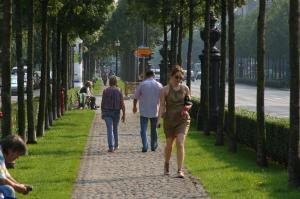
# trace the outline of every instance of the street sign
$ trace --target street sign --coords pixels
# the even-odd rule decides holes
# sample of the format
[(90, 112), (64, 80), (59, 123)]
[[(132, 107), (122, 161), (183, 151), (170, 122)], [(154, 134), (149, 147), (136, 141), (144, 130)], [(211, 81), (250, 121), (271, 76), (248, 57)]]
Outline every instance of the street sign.
[(151, 49), (148, 47), (139, 47), (137, 50), (137, 56), (141, 57), (150, 56), (152, 53)]

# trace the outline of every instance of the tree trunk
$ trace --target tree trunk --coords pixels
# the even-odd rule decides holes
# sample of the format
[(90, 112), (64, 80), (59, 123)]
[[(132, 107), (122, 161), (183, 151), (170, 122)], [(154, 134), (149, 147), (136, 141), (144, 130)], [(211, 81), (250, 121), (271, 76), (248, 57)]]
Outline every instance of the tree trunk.
[(61, 72), (62, 74), (61, 67), (61, 29), (59, 21), (59, 18), (58, 20), (57, 27), (56, 48), (57, 58), (56, 56), (57, 66), (56, 64), (57, 70), (56, 77), (57, 79), (56, 84), (57, 108), (57, 116), (58, 118), (61, 117), (61, 112), (60, 107), (61, 105), (60, 100), (61, 86), (62, 88), (61, 79)]
[(226, 53), (227, 25), (226, 26), (227, 20), (227, 0), (222, 0), (221, 3), (222, 14), (221, 25), (222, 34), (221, 35), (221, 57), (220, 78), (220, 84), (219, 103), (218, 120), (217, 124), (216, 141), (216, 145), (219, 146), (223, 146), (224, 144), (224, 117), (225, 97), (225, 90), (226, 84), (225, 80), (226, 70)]
[(168, 83), (168, 63), (169, 61), (168, 57), (169, 59), (168, 52), (168, 30), (167, 25), (164, 21), (163, 29), (164, 29), (163, 33), (164, 31), (164, 39), (163, 50), (164, 58), (163, 63), (163, 67), (160, 72), (162, 83), (163, 85), (167, 85)]
[(56, 120), (57, 118), (57, 92), (58, 94), (57, 85), (57, 63), (58, 65), (57, 58), (57, 53), (55, 53), (57, 48), (56, 49), (57, 42), (56, 38), (57, 24), (57, 19), (55, 16), (54, 25), (53, 23), (52, 41), (52, 106), (53, 120)]
[(180, 10), (179, 21), (178, 28), (179, 26), (178, 42), (177, 62), (181, 67), (182, 65), (182, 48), (183, 32), (183, 14), (184, 0), (180, 0)]
[(228, 93), (228, 132), (227, 132), (229, 136), (229, 151), (233, 152), (237, 152), (237, 141), (236, 128), (235, 107), (235, 42), (234, 21), (234, 10), (235, 0), (228, 0), (228, 18), (229, 18), (228, 22), (229, 30), (228, 34), (229, 40), (228, 38), (229, 53), (228, 51), (229, 56), (229, 60), (228, 81), (228, 86), (229, 84)]
[(41, 86), (40, 91), (39, 108), (38, 119), (37, 132), (37, 136), (42, 137), (44, 134), (45, 126), (45, 120), (46, 104), (47, 84), (46, 86), (47, 80), (47, 31), (48, 33), (47, 26), (48, 28), (47, 22), (48, 24), (47, 10), (48, 0), (43, 0), (42, 2), (41, 0), (42, 16), (42, 56), (41, 77)]
[(3, 117), (1, 122), (2, 136), (3, 137), (5, 137), (12, 134), (12, 115), (11, 110), (12, 112), (11, 103), (11, 48), (12, 26), (12, 1), (10, 0), (3, 0), (3, 12), (2, 35), (2, 53), (1, 51), (2, 59), (2, 77), (1, 100), (2, 104), (1, 108), (4, 116)]
[(209, 53), (210, 53), (210, 6), (210, 0), (207, 0), (205, 4), (205, 20), (204, 41), (204, 51), (203, 62), (201, 82), (201, 98), (200, 109), (203, 110), (199, 113), (202, 114), (202, 124), (205, 135), (209, 135), (210, 134), (209, 115), (209, 75), (210, 57)]
[(298, 0), (290, 0), (289, 28), (289, 35), (290, 41), (289, 39), (290, 55), (290, 75), (291, 73), (290, 82), (290, 123), (289, 146), (288, 171), (289, 178), (288, 180), (290, 186), (295, 187), (300, 187), (300, 173), (299, 136), (300, 129), (299, 128), (299, 35), (299, 4)]
[(259, 14), (257, 22), (257, 106), (256, 104), (257, 112), (257, 134), (256, 139), (257, 143), (256, 160), (258, 165), (263, 167), (267, 166), (266, 151), (266, 139), (265, 124), (264, 101), (264, 87), (265, 83), (264, 74), (265, 52), (265, 14), (266, 0), (260, 0), (259, 5)]
[(193, 35), (193, 25), (194, 21), (193, 17), (194, 13), (194, 9), (193, 0), (189, 0), (189, 35), (188, 44), (187, 61), (187, 77), (186, 84), (191, 90), (191, 77), (192, 53)]
[(48, 80), (47, 87), (47, 100), (46, 111), (48, 119), (48, 128), (53, 125), (53, 121), (52, 104), (51, 98), (52, 100), (51, 86), (51, 82), (52, 82), (50, 78), (50, 68), (52, 61), (51, 62), (52, 55), (52, 51), (51, 53), (52, 46), (50, 45), (52, 41), (51, 36), (51, 31), (52, 33), (51, 27), (49, 24), (48, 29), (47, 39), (48, 47), (47, 45), (48, 49), (47, 58), (48, 56), (47, 63), (47, 82)]
[(174, 26), (174, 36), (173, 45), (174, 45), (172, 53), (173, 64), (176, 65), (177, 65), (177, 57), (178, 51), (177, 53), (178, 37), (178, 14), (175, 15)]
[(16, 35), (15, 33), (16, 41), (16, 51), (17, 71), (17, 77), (18, 83), (17, 87), (18, 99), (18, 133), (21, 138), (25, 141), (26, 141), (25, 127), (25, 115), (24, 90), (24, 70), (22, 60), (22, 23), (21, 8), (21, 4), (20, 0), (14, 0), (15, 4), (15, 14), (16, 20), (15, 18), (16, 28)]
[(64, 89), (64, 99), (65, 111), (67, 111), (68, 110), (67, 105), (67, 101), (68, 97), (67, 93), (68, 89), (68, 72), (67, 63), (68, 55), (67, 57), (68, 45), (68, 37), (67, 32), (63, 31), (62, 36), (62, 85)]
[(170, 62), (169, 70), (170, 72), (172, 68), (175, 64), (174, 55), (175, 50), (176, 52), (175, 47), (175, 41), (174, 43), (175, 37), (175, 28), (174, 19), (171, 23), (171, 35), (170, 48), (170, 52), (169, 56)]
[(28, 0), (28, 36), (27, 57), (27, 107), (27, 116), (28, 134), (28, 138), (27, 142), (28, 144), (32, 144), (37, 143), (35, 128), (34, 123), (34, 118), (33, 97), (33, 54), (34, 49), (33, 42), (34, 34), (33, 36), (34, 24), (34, 9), (33, 0)]
[(73, 56), (73, 47), (69, 47), (69, 54), (68, 58), (69, 62), (68, 60), (69, 64), (69, 79), (68, 77), (69, 81), (69, 86), (67, 87), (72, 88), (73, 88), (72, 81), (73, 83), (73, 71), (74, 67), (72, 58)]

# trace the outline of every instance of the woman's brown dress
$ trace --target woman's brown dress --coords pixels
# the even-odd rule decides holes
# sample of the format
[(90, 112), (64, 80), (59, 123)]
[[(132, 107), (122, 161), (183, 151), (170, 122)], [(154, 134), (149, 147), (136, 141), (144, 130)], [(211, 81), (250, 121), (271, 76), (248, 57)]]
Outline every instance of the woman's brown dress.
[(169, 92), (167, 96), (166, 97), (166, 111), (164, 115), (164, 132), (167, 138), (168, 137), (176, 137), (179, 133), (187, 134), (189, 129), (190, 123), (190, 117), (188, 114), (188, 118), (181, 117), (181, 112), (184, 106), (184, 99), (185, 95), (184, 91), (184, 87), (180, 85), (180, 89), (177, 91), (174, 90), (170, 84), (169, 86)]

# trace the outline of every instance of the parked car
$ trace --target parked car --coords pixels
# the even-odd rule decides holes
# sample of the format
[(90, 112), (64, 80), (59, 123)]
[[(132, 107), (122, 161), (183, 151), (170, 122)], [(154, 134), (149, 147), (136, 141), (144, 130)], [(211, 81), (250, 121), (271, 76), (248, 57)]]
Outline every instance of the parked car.
[[(27, 77), (27, 66), (23, 66), (24, 75), (24, 79), (28, 78)], [(11, 73), (13, 75), (17, 75), (17, 69), (18, 71), (17, 67), (13, 67)]]
[[(11, 91), (13, 94), (17, 93), (18, 89), (17, 91), (18, 88), (17, 75), (11, 75)], [(24, 81), (24, 92), (26, 92), (27, 88), (26, 90), (27, 86), (27, 82), (25, 81)]]
[[(191, 81), (195, 81), (196, 78), (193, 70), (191, 70)], [(184, 72), (184, 76), (183, 80), (185, 81), (187, 77), (187, 70), (183, 70)]]
[(196, 79), (201, 79), (201, 71), (198, 71), (196, 77)]
[(158, 68), (156, 69), (152, 69), (152, 70), (154, 73), (155, 77), (154, 77), (156, 81), (160, 81), (160, 69)]

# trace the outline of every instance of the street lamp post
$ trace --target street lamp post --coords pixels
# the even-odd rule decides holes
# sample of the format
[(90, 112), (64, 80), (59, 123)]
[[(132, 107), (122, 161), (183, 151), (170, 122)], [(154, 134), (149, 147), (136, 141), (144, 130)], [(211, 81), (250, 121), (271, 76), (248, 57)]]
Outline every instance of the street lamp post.
[(118, 49), (120, 46), (120, 41), (118, 40), (115, 41), (116, 53), (116, 77), (118, 74)]

